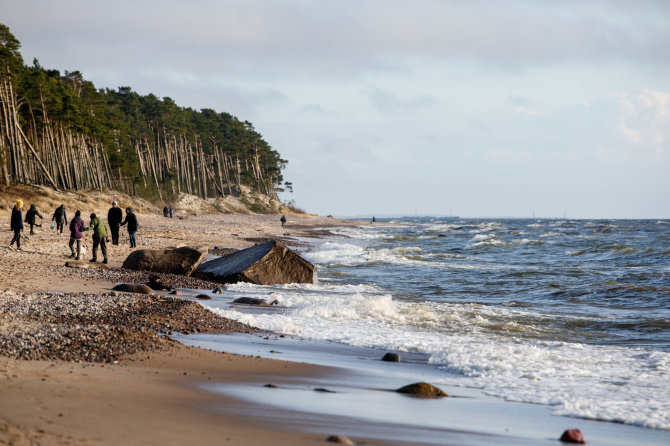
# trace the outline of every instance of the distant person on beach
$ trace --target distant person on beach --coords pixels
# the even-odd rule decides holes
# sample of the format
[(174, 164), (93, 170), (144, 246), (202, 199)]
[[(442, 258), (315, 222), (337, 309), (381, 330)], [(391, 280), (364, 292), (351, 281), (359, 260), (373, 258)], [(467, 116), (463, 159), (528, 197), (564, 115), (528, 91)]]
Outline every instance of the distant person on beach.
[(372, 221), (370, 222), (375, 223), (376, 221), (376, 219), (374, 215), (372, 218)]
[[(77, 210), (74, 218), (70, 222), (69, 229), (70, 227), (70, 236), (69, 247), (71, 251), (70, 258), (74, 258), (76, 260), (80, 260), (82, 241), (83, 237), (83, 233), (85, 226), (83, 219), (80, 216), (82, 211)], [(75, 255), (74, 245), (76, 242), (76, 253)], [(106, 257), (103, 251), (103, 255)]]
[(108, 234), (106, 226), (101, 218), (94, 213), (90, 214), (91, 220), (89, 226), (83, 229), (84, 231), (93, 230), (92, 240), (93, 238), (92, 253), (92, 258), (89, 262), (97, 262), (97, 249), (99, 245), (104, 259), (102, 263), (107, 265), (108, 261), (106, 242), (106, 238)]
[(31, 204), (30, 209), (26, 213), (25, 222), (30, 225), (30, 235), (34, 235), (34, 226), (41, 226), (41, 224), (37, 225), (36, 220), (36, 216), (43, 220), (43, 217), (37, 209), (35, 204)]
[(118, 245), (120, 224), (123, 219), (123, 213), (121, 209), (117, 206), (117, 201), (112, 201), (112, 207), (109, 209), (107, 218), (112, 237), (112, 245)]
[(163, 214), (166, 219), (168, 216), (169, 210), (167, 204), (163, 209)]
[(14, 231), (14, 235), (9, 245), (8, 244), (9, 249), (14, 250), (12, 245), (16, 242), (17, 250), (21, 250), (20, 243), (21, 236), (21, 232), (23, 228), (23, 223), (22, 212), (23, 202), (19, 198), (16, 203), (12, 210), (10, 225), (12, 231)]
[(130, 243), (130, 247), (132, 248), (136, 247), (136, 233), (138, 229), (138, 221), (137, 217), (134, 213), (133, 209), (129, 207), (126, 210), (126, 215), (125, 219), (121, 224), (121, 226), (128, 224), (127, 230), (129, 235)]
[(64, 224), (68, 224), (66, 213), (65, 205), (63, 204), (57, 208), (53, 214), (52, 221), (55, 221), (56, 227), (56, 231), (60, 237), (61, 234), (62, 236)]
[(286, 217), (283, 214), (280, 219), (281, 224), (282, 228), (284, 228), (287, 221)]
[(173, 218), (174, 214), (174, 210), (172, 206), (170, 206), (169, 211), (169, 217), (172, 218)]

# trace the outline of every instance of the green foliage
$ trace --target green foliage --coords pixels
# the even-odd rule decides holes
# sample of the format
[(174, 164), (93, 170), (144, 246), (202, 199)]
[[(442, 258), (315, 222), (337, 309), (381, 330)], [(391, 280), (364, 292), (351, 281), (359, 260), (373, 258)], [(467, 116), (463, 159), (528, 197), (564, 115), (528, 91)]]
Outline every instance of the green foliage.
[[(127, 85), (115, 89), (98, 89), (78, 71), (61, 73), (56, 70), (45, 69), (35, 59), (32, 66), (25, 66), (19, 52), (20, 44), (5, 25), (0, 24), (0, 76), (8, 76), (18, 99), (21, 125), (40, 135), (43, 127), (57, 122), (104, 145), (113, 172), (122, 176), (135, 178), (142, 195), (151, 196), (159, 193), (154, 183), (141, 181), (140, 166), (135, 147), (139, 143), (145, 142), (154, 147), (167, 138), (175, 138), (202, 147), (205, 155), (213, 155), (215, 145), (232, 159), (240, 160), (242, 167), (240, 174), (241, 183), (260, 190), (280, 190), (283, 183), (282, 171), (287, 163), (263, 138), (248, 121), (242, 121), (228, 113), (205, 109), (199, 111), (179, 106), (169, 97), (159, 98), (152, 94), (141, 96)], [(264, 184), (246, 167), (246, 162), (257, 154)], [(164, 194), (168, 194), (172, 178), (166, 178), (160, 186)]]

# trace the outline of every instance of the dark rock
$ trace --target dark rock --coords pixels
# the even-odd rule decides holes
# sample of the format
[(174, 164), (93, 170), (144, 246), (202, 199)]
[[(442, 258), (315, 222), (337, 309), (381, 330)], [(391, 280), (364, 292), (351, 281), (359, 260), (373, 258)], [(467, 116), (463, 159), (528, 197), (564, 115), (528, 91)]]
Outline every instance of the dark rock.
[(579, 429), (566, 429), (560, 438), (561, 442), (581, 444), (587, 444), (583, 436), (583, 435)]
[(396, 353), (387, 352), (382, 358), (381, 360), (383, 361), (392, 362), (399, 362), (400, 359), (398, 354)]
[(149, 281), (147, 284), (150, 288), (156, 291), (163, 291), (161, 290), (171, 291), (172, 289), (163, 279), (158, 276), (155, 276), (155, 275), (150, 277)]
[(280, 387), (274, 384), (270, 383), (266, 384), (265, 383), (264, 387), (269, 388), (280, 388)]
[(233, 303), (250, 305), (263, 306), (269, 306), (268, 302), (266, 300), (262, 299), (255, 298), (249, 297), (240, 297), (242, 298), (234, 299)]
[(134, 251), (127, 257), (122, 266), (127, 269), (151, 271), (159, 273), (163, 273), (178, 274), (190, 276), (198, 267), (207, 254), (209, 249), (205, 246), (200, 246), (196, 247), (182, 247), (163, 250), (155, 250), (143, 249)]
[(201, 264), (194, 273), (195, 277), (220, 283), (227, 283), (246, 282), (264, 285), (290, 283), (317, 283), (317, 276), (315, 266), (290, 249), (280, 245), (273, 240)]
[(355, 444), (352, 440), (345, 436), (339, 435), (331, 435), (325, 440), (328, 442), (336, 443), (341, 444), (348, 446), (354, 446)]
[(181, 291), (175, 289), (173, 290), (168, 294), (173, 295), (180, 296), (182, 295)]
[(324, 388), (315, 388), (314, 391), (324, 393), (337, 393), (337, 392)]
[(206, 294), (199, 294), (195, 296), (196, 299), (205, 300), (211, 300), (212, 298), (212, 297)]
[(212, 293), (217, 294), (223, 294), (223, 288), (221, 287), (217, 287), (212, 290)]
[(139, 294), (147, 294), (151, 295), (155, 294), (151, 288), (146, 285), (142, 284), (131, 284), (121, 283), (123, 284), (118, 284), (113, 287), (112, 290), (117, 291), (127, 292)]
[(420, 382), (405, 386), (395, 390), (396, 392), (410, 395), (423, 398), (431, 398), (444, 397), (448, 396), (445, 392), (429, 383), (424, 382)]

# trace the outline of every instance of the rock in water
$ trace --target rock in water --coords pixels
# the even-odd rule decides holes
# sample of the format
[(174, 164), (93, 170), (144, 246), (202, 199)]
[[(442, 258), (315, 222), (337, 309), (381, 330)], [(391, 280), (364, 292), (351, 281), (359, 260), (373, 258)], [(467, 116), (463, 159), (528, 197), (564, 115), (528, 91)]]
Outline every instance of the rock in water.
[(397, 353), (387, 352), (382, 358), (381, 360), (383, 361), (392, 362), (399, 362), (400, 359), (398, 354)]
[(212, 297), (206, 294), (197, 294), (199, 295), (195, 296), (196, 299), (205, 300), (211, 300), (212, 298)]
[(246, 282), (265, 285), (291, 283), (317, 283), (316, 267), (293, 251), (283, 246), (278, 245), (276, 241), (269, 241), (250, 248), (244, 249), (220, 258), (201, 264), (193, 275), (199, 278), (220, 283), (227, 283)]
[(255, 298), (249, 297), (240, 297), (242, 298), (234, 299), (233, 303), (250, 305), (265, 306), (269, 306), (268, 302), (266, 300), (262, 299)]
[(146, 285), (142, 284), (131, 284), (121, 283), (123, 284), (118, 284), (113, 287), (112, 290), (117, 291), (127, 292), (139, 294), (148, 294), (152, 295), (155, 294), (151, 288)]
[(580, 430), (578, 429), (566, 429), (560, 438), (561, 442), (581, 444), (587, 444)]
[(430, 398), (445, 397), (449, 396), (445, 392), (429, 383), (423, 382), (419, 382), (402, 387), (396, 390), (396, 392), (424, 398)]
[(122, 266), (127, 269), (134, 270), (142, 270), (163, 273), (178, 274), (190, 276), (198, 267), (209, 251), (207, 246), (199, 246), (197, 247), (182, 247), (163, 250), (155, 250), (143, 249), (134, 251), (127, 257)]

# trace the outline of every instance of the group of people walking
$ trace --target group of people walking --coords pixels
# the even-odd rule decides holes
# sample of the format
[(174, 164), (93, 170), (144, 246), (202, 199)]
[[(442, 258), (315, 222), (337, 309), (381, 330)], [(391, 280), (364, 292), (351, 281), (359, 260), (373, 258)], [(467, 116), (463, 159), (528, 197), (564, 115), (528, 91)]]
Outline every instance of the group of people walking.
[[(90, 262), (97, 262), (97, 251), (99, 246), (103, 257), (103, 263), (108, 263), (107, 244), (110, 233), (112, 237), (112, 244), (119, 245), (119, 231), (121, 226), (127, 225), (131, 249), (136, 247), (136, 235), (139, 226), (137, 217), (132, 208), (126, 208), (126, 215), (124, 220), (123, 214), (116, 201), (113, 201), (107, 216), (110, 232), (102, 219), (94, 213), (90, 213), (90, 222), (87, 227), (81, 217), (81, 210), (76, 210), (74, 218), (69, 222), (70, 236), (69, 247), (71, 251), (70, 259), (80, 260), (83, 235), (85, 231), (92, 231), (92, 258)], [(24, 227), (24, 222), (22, 213), (23, 205), (22, 200), (17, 200), (11, 215), (11, 229), (14, 235), (8, 247), (13, 250), (16, 243), (16, 250), (21, 250), (21, 233)], [(51, 228), (56, 230), (57, 235), (61, 236), (65, 227), (68, 223), (65, 205), (61, 205), (54, 212), (51, 222)], [(37, 217), (44, 219), (35, 206), (33, 203), (26, 214), (25, 222), (30, 225), (30, 234), (34, 235), (34, 226), (42, 226), (35, 221)]]

